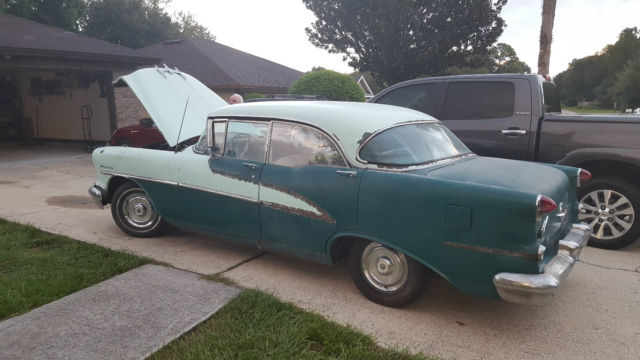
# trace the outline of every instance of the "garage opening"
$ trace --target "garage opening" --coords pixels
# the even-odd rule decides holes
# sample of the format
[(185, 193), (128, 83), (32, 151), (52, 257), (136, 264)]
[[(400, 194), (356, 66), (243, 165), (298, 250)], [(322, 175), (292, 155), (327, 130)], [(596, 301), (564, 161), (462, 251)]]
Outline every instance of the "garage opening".
[(111, 120), (108, 101), (111, 77), (111, 73), (105, 72), (0, 71), (0, 141), (21, 141), (27, 145), (44, 140), (59, 140), (103, 144), (109, 140), (111, 133), (115, 127)]

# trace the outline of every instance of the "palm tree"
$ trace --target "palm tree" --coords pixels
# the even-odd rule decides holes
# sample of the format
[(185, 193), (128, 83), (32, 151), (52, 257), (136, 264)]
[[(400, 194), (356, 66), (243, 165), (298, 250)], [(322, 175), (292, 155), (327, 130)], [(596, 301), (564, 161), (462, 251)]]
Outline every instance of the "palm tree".
[(549, 67), (551, 50), (552, 36), (556, 5), (556, 0), (543, 0), (542, 16), (542, 20), (540, 36), (540, 47), (538, 63), (538, 74), (549, 74)]

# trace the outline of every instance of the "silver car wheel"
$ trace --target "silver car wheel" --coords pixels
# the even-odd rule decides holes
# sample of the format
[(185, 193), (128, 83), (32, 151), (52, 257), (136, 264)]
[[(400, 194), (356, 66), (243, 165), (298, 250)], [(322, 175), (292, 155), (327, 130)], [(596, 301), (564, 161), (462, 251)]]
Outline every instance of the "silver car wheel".
[(150, 201), (145, 194), (139, 193), (131, 193), (124, 200), (122, 209), (124, 217), (128, 224), (136, 228), (144, 228), (149, 226), (156, 222), (159, 216), (153, 207)]
[(390, 249), (379, 243), (372, 242), (364, 249), (361, 259), (362, 272), (370, 285), (383, 292), (393, 292), (399, 289), (406, 284), (408, 276), (409, 269), (407, 260), (403, 254)]
[(579, 220), (590, 225), (592, 229), (591, 237), (601, 240), (612, 240), (620, 237), (627, 233), (634, 223), (635, 213), (633, 205), (629, 199), (617, 191), (605, 189), (598, 189), (587, 194), (580, 199), (582, 208), (579, 214)]

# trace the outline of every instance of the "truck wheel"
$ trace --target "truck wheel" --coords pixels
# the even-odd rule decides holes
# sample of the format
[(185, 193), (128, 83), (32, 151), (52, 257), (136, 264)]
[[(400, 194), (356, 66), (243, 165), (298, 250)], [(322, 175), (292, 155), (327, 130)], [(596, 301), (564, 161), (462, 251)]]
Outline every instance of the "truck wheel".
[(640, 236), (640, 228), (638, 218), (640, 214), (640, 190), (626, 181), (611, 177), (598, 177), (585, 184), (579, 191), (578, 196), (582, 205), (582, 209), (579, 214), (579, 220), (590, 225), (593, 230), (588, 245), (608, 249), (619, 249), (636, 241)]
[(424, 270), (419, 262), (401, 253), (376, 242), (371, 242), (364, 240), (359, 240), (351, 246), (348, 258), (348, 265), (352, 279), (362, 294), (370, 300), (381, 305), (392, 307), (402, 307), (412, 302), (423, 291), (424, 279)]
[(127, 182), (117, 188), (112, 198), (111, 210), (113, 219), (119, 228), (127, 234), (136, 237), (152, 237), (160, 234), (164, 225), (164, 221), (154, 207), (149, 196), (142, 189), (133, 183)]

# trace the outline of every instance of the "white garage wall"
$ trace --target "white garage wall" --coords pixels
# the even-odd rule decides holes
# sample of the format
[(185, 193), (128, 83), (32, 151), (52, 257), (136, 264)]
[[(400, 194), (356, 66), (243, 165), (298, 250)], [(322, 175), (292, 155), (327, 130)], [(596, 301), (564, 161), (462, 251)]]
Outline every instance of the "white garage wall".
[(35, 137), (47, 139), (83, 140), (83, 130), (81, 118), (81, 106), (90, 105), (93, 111), (93, 117), (91, 121), (91, 132), (93, 140), (108, 141), (111, 135), (108, 112), (107, 97), (100, 97), (100, 89), (97, 81), (93, 82), (87, 89), (77, 88), (70, 88), (60, 89), (65, 93), (58, 95), (44, 95), (40, 97), (28, 94), (30, 87), (30, 79), (34, 77), (40, 77), (45, 81), (56, 77), (54, 73), (21, 73), (20, 89), (22, 95), (24, 110), (24, 116), (31, 118)]

